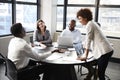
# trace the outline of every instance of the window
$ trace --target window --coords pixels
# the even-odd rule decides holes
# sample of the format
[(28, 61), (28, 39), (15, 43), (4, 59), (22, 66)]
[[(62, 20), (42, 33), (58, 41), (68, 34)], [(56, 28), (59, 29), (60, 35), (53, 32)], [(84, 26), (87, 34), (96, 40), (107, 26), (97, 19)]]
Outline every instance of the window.
[[(71, 19), (75, 19), (77, 22), (77, 25), (75, 25), (79, 28), (83, 29), (82, 25), (77, 21), (76, 15), (77, 11), (82, 8), (86, 8), (84, 7), (91, 9), (93, 13), (93, 17), (95, 18), (95, 5), (96, 7), (95, 2), (97, 0), (66, 0), (66, 2), (64, 1), (65, 2), (61, 1), (63, 2), (58, 2), (61, 0), (58, 0), (57, 7), (57, 31), (61, 31), (68, 26)], [(59, 4), (62, 3), (64, 4)], [(64, 9), (67, 8), (66, 10)], [(65, 22), (65, 27), (64, 25)], [(65, 13), (67, 14), (64, 14)]]
[[(39, 14), (39, 8), (37, 7), (41, 7), (39, 5), (41, 4), (36, 2), (39, 2), (39, 0), (3, 0), (1, 1), (0, 2), (0, 36), (10, 35), (11, 34), (10, 32), (10, 28), (12, 25), (12, 24), (20, 22), (18, 23), (22, 23), (23, 26), (27, 32), (32, 31), (35, 29), (37, 19), (39, 19), (38, 12)], [(14, 3), (16, 4), (13, 4)]]
[[(59, 20), (57, 20), (57, 31), (62, 31), (64, 23), (66, 24), (65, 27), (66, 28), (68, 26), (71, 19), (75, 19), (77, 21), (76, 26), (77, 28), (81, 30), (82, 33), (85, 33), (85, 29), (84, 28), (78, 21), (76, 17), (76, 14), (79, 9), (84, 8), (90, 8), (93, 13), (93, 20), (100, 23), (101, 24), (101, 28), (104, 33), (108, 36), (116, 37), (120, 37), (120, 1), (118, 0), (66, 0), (66, 3), (65, 1), (63, 2), (64, 1), (60, 2), (62, 3), (58, 2), (57, 7), (57, 9), (60, 9), (62, 10), (58, 12), (62, 14), (57, 14), (57, 19), (61, 19)], [(59, 1), (61, 0), (57, 0)]]
[(36, 3), (38, 1), (34, 0), (15, 0), (17, 1), (28, 2), (32, 2)]
[(11, 18), (12, 14), (12, 10), (11, 7), (12, 9), (11, 4), (5, 3), (0, 3), (0, 35), (3, 35), (10, 34), (10, 26), (12, 23), (12, 16)]
[(68, 4), (94, 4), (95, 2), (95, 0), (68, 0)]
[(57, 30), (58, 30), (62, 31), (63, 29), (63, 7), (58, 7), (57, 10)]
[(106, 34), (108, 36), (120, 37), (119, 34), (120, 36), (120, 4), (119, 6), (120, 2), (119, 0), (113, 0), (115, 1), (111, 0), (108, 0), (104, 1), (106, 0), (101, 0), (100, 3), (99, 11), (98, 22), (100, 22), (101, 26), (101, 28)]
[(120, 0), (100, 0), (100, 4), (103, 5), (120, 5)]
[(64, 4), (64, 0), (57, 0), (57, 4)]
[[(86, 8), (84, 7), (67, 7), (67, 15), (66, 28), (68, 26), (71, 19), (75, 19), (77, 21), (76, 26), (76, 27), (81, 28), (83, 28), (81, 24), (79, 23), (77, 17), (76, 19), (76, 15), (77, 11), (81, 9), (82, 8)], [(88, 8), (91, 10), (92, 10), (94, 16), (95, 11), (95, 8), (89, 7), (85, 7)]]
[(99, 21), (101, 24), (102, 29), (108, 31), (119, 32), (120, 30), (120, 9), (118, 8), (100, 8), (99, 17)]
[(36, 27), (37, 14), (36, 16), (37, 12), (37, 7), (33, 5), (29, 6), (30, 5), (25, 5), (17, 4), (16, 7), (16, 22), (18, 22), (22, 23), (22, 24), (24, 27), (26, 31), (32, 31), (36, 28), (35, 25)]

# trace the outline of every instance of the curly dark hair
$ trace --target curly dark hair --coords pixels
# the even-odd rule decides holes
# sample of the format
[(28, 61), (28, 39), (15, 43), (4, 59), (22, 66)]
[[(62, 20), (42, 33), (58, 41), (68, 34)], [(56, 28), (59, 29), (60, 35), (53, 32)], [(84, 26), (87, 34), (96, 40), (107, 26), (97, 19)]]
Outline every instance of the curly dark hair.
[(89, 21), (93, 19), (93, 16), (91, 10), (87, 8), (83, 8), (85, 9), (80, 9), (77, 13), (77, 18), (80, 16), (87, 19)]

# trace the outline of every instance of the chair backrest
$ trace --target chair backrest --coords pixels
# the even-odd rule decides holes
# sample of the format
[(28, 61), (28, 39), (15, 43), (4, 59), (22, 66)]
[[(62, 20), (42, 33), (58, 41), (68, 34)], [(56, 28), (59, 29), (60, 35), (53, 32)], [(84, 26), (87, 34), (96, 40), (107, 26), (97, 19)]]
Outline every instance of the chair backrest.
[(0, 53), (0, 78), (3, 80), (17, 80), (17, 71), (16, 67), (12, 61), (10, 59), (6, 58)]
[(30, 42), (33, 43), (33, 36), (30, 36)]

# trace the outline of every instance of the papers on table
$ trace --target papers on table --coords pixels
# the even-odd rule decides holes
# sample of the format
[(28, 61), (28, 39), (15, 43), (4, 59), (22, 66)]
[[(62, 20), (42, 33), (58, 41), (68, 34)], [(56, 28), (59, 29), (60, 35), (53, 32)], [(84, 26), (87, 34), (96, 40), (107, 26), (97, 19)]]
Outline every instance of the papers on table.
[(68, 48), (69, 51), (75, 51), (75, 48)]
[(58, 53), (56, 52), (54, 53), (47, 58), (45, 59), (48, 60), (59, 60), (63, 61), (64, 60), (68, 60), (72, 61), (77, 59), (77, 57), (76, 53), (71, 54), (73, 53), (69, 53), (69, 56), (67, 51), (67, 56), (65, 51), (65, 53)]
[(47, 47), (35, 46), (34, 48), (38, 49), (42, 50), (40, 49), (45, 49)]
[[(58, 53), (56, 52), (54, 53), (47, 58), (45, 60), (50, 62), (51, 60), (51, 63), (64, 64), (69, 64), (80, 63), (84, 63), (86, 61), (77, 60), (77, 56), (76, 53), (72, 52), (74, 53), (71, 52), (71, 54), (67, 55), (64, 53)], [(92, 61), (93, 59), (93, 55), (90, 53), (88, 56), (87, 61), (88, 63), (88, 61)]]
[(54, 60), (64, 57), (64, 54), (62, 53), (56, 53), (58, 52), (54, 53), (47, 58), (45, 59), (48, 60)]

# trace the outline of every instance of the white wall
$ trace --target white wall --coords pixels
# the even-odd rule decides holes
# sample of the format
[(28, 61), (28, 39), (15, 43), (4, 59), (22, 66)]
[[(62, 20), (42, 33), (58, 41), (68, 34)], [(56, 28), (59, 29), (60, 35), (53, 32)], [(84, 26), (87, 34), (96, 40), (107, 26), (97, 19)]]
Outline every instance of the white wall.
[(53, 36), (56, 31), (56, 16), (57, 4), (57, 0), (41, 0), (41, 19), (43, 19), (44, 20), (48, 30), (51, 32), (51, 36), (53, 37)]
[(111, 41), (109, 42), (113, 44), (114, 52), (112, 57), (117, 58), (119, 58), (120, 60), (120, 40), (118, 39), (108, 38), (109, 41)]

